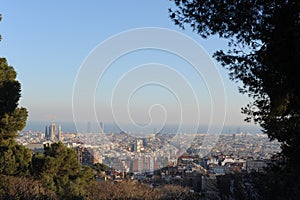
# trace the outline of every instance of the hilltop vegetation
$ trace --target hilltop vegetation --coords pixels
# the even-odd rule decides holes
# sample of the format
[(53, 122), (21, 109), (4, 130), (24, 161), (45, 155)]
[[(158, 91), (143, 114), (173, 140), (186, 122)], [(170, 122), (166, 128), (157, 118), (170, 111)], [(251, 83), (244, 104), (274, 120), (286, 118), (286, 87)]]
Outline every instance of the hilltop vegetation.
[(259, 124), (271, 140), (277, 139), (281, 144), (281, 153), (277, 155), (276, 160), (269, 173), (270, 177), (268, 181), (264, 180), (267, 191), (274, 194), (272, 199), (297, 199), (300, 195), (300, 144), (300, 75), (298, 71), (299, 62), (300, 30), (300, 1), (296, 0), (260, 1), (254, 0), (232, 1), (203, 1), (181, 0), (174, 0), (175, 8), (170, 10), (170, 16), (174, 23), (183, 29), (189, 27), (204, 38), (215, 35), (228, 41), (228, 49), (215, 51), (214, 56), (229, 72), (230, 78), (235, 81), (240, 81), (243, 85), (239, 89), (241, 93), (246, 94), (254, 100), (242, 109), (242, 113), (247, 114), (246, 121), (253, 121)]

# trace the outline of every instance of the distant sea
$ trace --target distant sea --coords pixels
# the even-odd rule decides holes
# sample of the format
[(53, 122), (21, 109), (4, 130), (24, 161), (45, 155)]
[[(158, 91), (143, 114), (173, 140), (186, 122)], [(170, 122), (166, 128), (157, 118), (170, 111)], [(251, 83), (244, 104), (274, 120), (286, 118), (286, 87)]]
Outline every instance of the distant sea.
[[(100, 129), (98, 125), (94, 123), (89, 123), (89, 122), (77, 124), (77, 129), (74, 122), (55, 122), (56, 126), (61, 125), (63, 133), (78, 133), (76, 132), (85, 133), (83, 132), (99, 133)], [(215, 126), (211, 126), (209, 130), (212, 134), (216, 130), (220, 130), (221, 128), (221, 133), (224, 134), (248, 133), (253, 134), (262, 133), (261, 128), (258, 126), (253, 125), (241, 126), (226, 126), (221, 127)], [(129, 125), (123, 125), (122, 127), (127, 130), (122, 130), (117, 124), (109, 123), (104, 123), (104, 133), (119, 133), (123, 131), (125, 132), (132, 133), (137, 132), (135, 131), (139, 130)], [(155, 132), (153, 131), (164, 133), (177, 133), (179, 128), (177, 125), (166, 125), (160, 130), (154, 126), (149, 127), (143, 130), (148, 134)], [(50, 125), (51, 122), (27, 122), (26, 128), (22, 131), (27, 131), (31, 130), (32, 131), (45, 132), (45, 128)], [(195, 127), (191, 126), (181, 126), (179, 132), (184, 133), (195, 133)], [(208, 126), (200, 125), (197, 130), (197, 133), (208, 133)]]

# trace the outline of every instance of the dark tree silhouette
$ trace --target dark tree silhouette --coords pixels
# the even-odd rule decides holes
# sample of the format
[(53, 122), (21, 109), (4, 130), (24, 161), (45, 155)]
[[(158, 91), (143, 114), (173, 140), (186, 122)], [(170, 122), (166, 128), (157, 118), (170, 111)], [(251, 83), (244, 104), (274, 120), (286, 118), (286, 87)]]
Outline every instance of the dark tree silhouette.
[[(218, 1), (174, 0), (175, 8), (169, 9), (170, 16), (174, 23), (183, 29), (189, 26), (195, 31), (205, 38), (212, 35), (216, 35), (222, 38), (228, 39), (228, 50), (219, 50), (215, 52), (214, 57), (226, 68), (230, 71), (231, 80), (241, 81), (244, 87), (240, 88), (240, 93), (245, 93), (253, 98), (253, 102), (249, 103), (245, 108), (242, 108), (242, 112), (248, 115), (246, 121), (254, 120), (255, 123), (259, 123), (271, 140), (276, 139), (281, 143), (282, 150), (276, 167), (279, 171), (276, 175), (281, 177), (277, 184), (281, 182), (287, 187), (287, 183), (292, 183), (288, 185), (288, 196), (294, 196), (299, 193), (300, 161), (300, 92), (299, 53), (299, 37), (300, 1), (294, 0), (280, 0), (276, 1), (272, 0), (262, 1), (256, 0)], [(293, 182), (287, 180), (293, 178)]]
[(94, 174), (91, 168), (86, 166), (83, 166), (79, 163), (76, 152), (72, 149), (65, 146), (60, 142), (50, 144), (43, 149), (45, 150), (44, 154), (34, 154), (32, 161), (32, 173), (35, 178), (39, 180), (43, 183), (45, 188), (56, 192), (57, 195), (62, 199), (71, 199), (82, 198), (85, 192), (84, 187), (88, 186), (94, 179)]
[(16, 80), (16, 73), (13, 67), (9, 66), (5, 58), (0, 58), (0, 139), (3, 140), (9, 139), (13, 139), (17, 136), (17, 132), (23, 129), (26, 124), (27, 112), (25, 108), (18, 108), (18, 102), (20, 97), (21, 87), (20, 83)]
[[(31, 151), (18, 144), (14, 140), (17, 136), (18, 131), (22, 130), (26, 124), (27, 114), (27, 110), (24, 108), (18, 108), (18, 102), (20, 97), (21, 87), (20, 83), (16, 79), (16, 73), (13, 67), (8, 65), (6, 58), (0, 58), (0, 174), (9, 175), (19, 175), (28, 173), (28, 168), (30, 164), (31, 156)], [(0, 14), (0, 22), (2, 18)]]
[[(8, 139), (13, 139), (17, 136), (17, 132), (21, 130), (25, 127), (26, 123), (27, 116), (27, 112), (25, 108), (18, 108), (18, 102), (21, 96), (21, 85), (16, 79), (17, 74), (13, 67), (8, 65), (6, 58), (0, 58), (0, 141)], [(2, 16), (0, 13), (0, 21), (2, 20)], [(0, 42), (2, 37), (0, 36)]]

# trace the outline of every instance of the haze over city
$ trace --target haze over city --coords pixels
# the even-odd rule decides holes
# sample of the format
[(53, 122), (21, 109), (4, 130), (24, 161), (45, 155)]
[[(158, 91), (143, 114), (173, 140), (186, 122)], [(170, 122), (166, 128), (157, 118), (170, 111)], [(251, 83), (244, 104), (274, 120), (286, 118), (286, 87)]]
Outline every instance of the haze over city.
[[(113, 127), (121, 123), (126, 125), (126, 130), (130, 131), (141, 130), (136, 127), (150, 125), (142, 130), (150, 132), (154, 128), (161, 129), (166, 125), (175, 127), (180, 123), (186, 127), (195, 125), (193, 119), (186, 117), (182, 120), (183, 114), (194, 112), (196, 103), (199, 107), (199, 123), (200, 127), (215, 126), (223, 126), (223, 120), (218, 120), (218, 124), (211, 120), (212, 116), (224, 116), (224, 133), (235, 132), (239, 128), (247, 132), (259, 131), (259, 127), (244, 122), (244, 117), (241, 113), (241, 108), (249, 102), (249, 97), (238, 93), (239, 84), (229, 80), (227, 71), (211, 58), (216, 49), (226, 49), (226, 42), (218, 38), (204, 39), (189, 30), (182, 30), (172, 24), (168, 16), (168, 8), (173, 6), (171, 2), (154, 0), (150, 2), (132, 1), (128, 2), (118, 1), (101, 2), (97, 1), (90, 1), (85, 3), (66, 1), (58, 3), (54, 2), (20, 2), (16, 5), (8, 1), (0, 3), (3, 20), (0, 26), (3, 39), (0, 46), (0, 51), (10, 62), (15, 68), (22, 86), (22, 96), (20, 104), (28, 109), (29, 115), (26, 129), (36, 129), (53, 120), (59, 123), (72, 124), (69, 126), (65, 125), (66, 131), (74, 131), (71, 127), (74, 122), (72, 106), (74, 88), (78, 74), (84, 62), (95, 48), (108, 39), (122, 33), (132, 30), (150, 27), (169, 29), (189, 37), (201, 46), (214, 63), (219, 74), (221, 83), (224, 87), (224, 100), (214, 101), (206, 79), (214, 79), (213, 75), (205, 76), (195, 73), (193, 66), (181, 57), (170, 52), (154, 49), (141, 49), (121, 56), (110, 65), (96, 85), (94, 98), (95, 104), (95, 116), (91, 116), (85, 109), (90, 102), (83, 99), (77, 99), (80, 104), (76, 105), (80, 111), (80, 116), (77, 120), (80, 125), (79, 131), (86, 131), (87, 123), (91, 122), (93, 127), (100, 121)], [(175, 92), (166, 87), (156, 84), (143, 85), (130, 96), (121, 89), (112, 94), (113, 89), (120, 86), (130, 88), (130, 81), (147, 76), (151, 78), (161, 76), (161, 80), (178, 82)], [(191, 103), (193, 97), (191, 92), (182, 88), (186, 83), (194, 94), (197, 102)], [(140, 66), (154, 67), (150, 74)], [(123, 112), (124, 107), (129, 107), (130, 117)], [(225, 106), (226, 114), (218, 106)], [(221, 94), (223, 91), (213, 91)], [(113, 117), (113, 112), (118, 114)]]
[(261, 1), (221, 1), (201, 0), (105, 1), (93, 0), (85, 1), (25, 0), (20, 2), (6, 1), (0, 3), (0, 199), (63, 200), (118, 200), (122, 199), (163, 200), (227, 200), (300, 199), (300, 89), (298, 67), (299, 63), (300, 27), (300, 1), (291, 0)]

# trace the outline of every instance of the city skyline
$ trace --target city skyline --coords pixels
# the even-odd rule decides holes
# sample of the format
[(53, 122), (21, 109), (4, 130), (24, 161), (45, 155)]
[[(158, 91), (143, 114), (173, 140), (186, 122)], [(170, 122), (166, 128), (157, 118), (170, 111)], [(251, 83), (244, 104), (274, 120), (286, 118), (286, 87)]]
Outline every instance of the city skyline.
[[(209, 125), (203, 126), (199, 126), (196, 132), (191, 131), (195, 127), (183, 126), (182, 128), (182, 132), (178, 132), (178, 125), (174, 124), (168, 124), (160, 130), (156, 128), (155, 124), (147, 129), (143, 132), (138, 132), (138, 129), (132, 129), (129, 123), (125, 126), (125, 129), (121, 129), (115, 124), (102, 122), (96, 123), (98, 122), (93, 123), (89, 121), (85, 122), (78, 123), (76, 127), (74, 122), (62, 122), (53, 120), (55, 121), (52, 121), (60, 125), (63, 133), (102, 133), (101, 124), (102, 123), (103, 127), (103, 133), (118, 133), (125, 132), (134, 135), (138, 136), (140, 134), (146, 136), (150, 135), (154, 132), (159, 132), (167, 134), (172, 133), (188, 133), (192, 134), (196, 133), (203, 134), (207, 133)], [(231, 125), (233, 126), (224, 126), (220, 133), (221, 134), (233, 134), (246, 133), (255, 134), (262, 133), (261, 127), (249, 125), (241, 126), (235, 125), (237, 126)], [(51, 122), (49, 121), (41, 121), (39, 122), (28, 122), (23, 132), (33, 131), (34, 132), (44, 132), (45, 127)], [(156, 126), (159, 127), (159, 125)]]

